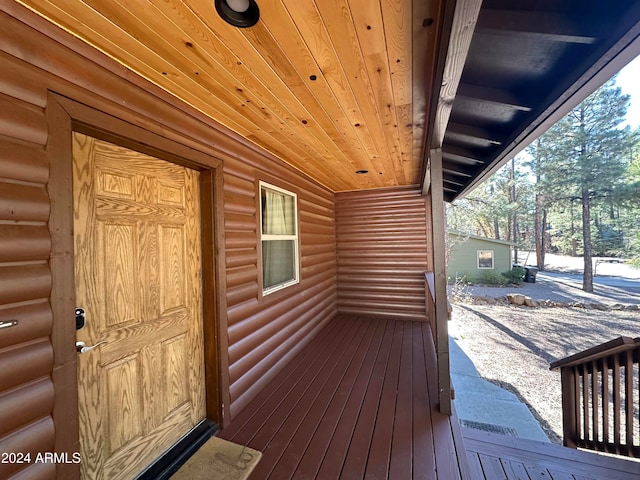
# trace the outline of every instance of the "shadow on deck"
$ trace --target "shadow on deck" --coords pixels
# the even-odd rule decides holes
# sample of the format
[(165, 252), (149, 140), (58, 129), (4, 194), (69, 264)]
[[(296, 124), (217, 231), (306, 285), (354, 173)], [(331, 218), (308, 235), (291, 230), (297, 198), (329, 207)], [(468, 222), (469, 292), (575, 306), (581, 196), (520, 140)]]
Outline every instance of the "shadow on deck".
[(440, 414), (437, 403), (436, 357), (430, 327), (424, 323), (339, 315), (324, 328), (273, 381), (221, 432), (220, 437), (261, 451), (264, 455), (251, 475), (250, 480), (273, 479), (403, 479), (419, 478), (439, 480), (476, 479), (621, 480), (640, 476), (640, 464), (600, 456), (555, 445), (492, 434), (460, 427), (457, 417)]

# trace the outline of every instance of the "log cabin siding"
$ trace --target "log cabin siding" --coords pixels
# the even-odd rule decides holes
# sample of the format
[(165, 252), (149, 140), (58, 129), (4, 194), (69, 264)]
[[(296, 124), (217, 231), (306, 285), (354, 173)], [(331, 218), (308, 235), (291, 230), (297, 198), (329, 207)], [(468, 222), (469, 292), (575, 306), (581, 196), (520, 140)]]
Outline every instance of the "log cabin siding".
[(429, 197), (422, 196), (419, 189), (409, 187), (342, 193), (336, 194), (336, 227), (338, 259), (338, 308), (340, 313), (374, 315), (426, 321), (425, 302), (424, 271), (431, 270), (431, 223)]
[[(333, 194), (282, 163), (256, 157), (251, 160), (229, 159), (224, 162), (226, 261), (229, 358), (230, 406), (231, 417), (235, 416), (336, 313), (336, 245)], [(300, 283), (263, 297), (261, 290), (261, 266), (259, 212), (259, 184), (261, 180), (297, 194), (300, 256)]]
[[(0, 330), (0, 451), (31, 453), (53, 451), (55, 442), (54, 424), (52, 416), (55, 394), (51, 375), (54, 367), (54, 350), (50, 337), (52, 332), (53, 318), (49, 301), (52, 285), (52, 275), (48, 264), (51, 242), (47, 224), (51, 207), (46, 187), (48, 179), (48, 167), (45, 147), (47, 140), (47, 125), (44, 107), (46, 92), (41, 81), (32, 81), (24, 73), (29, 70), (2, 52), (0, 60), (3, 66), (0, 84), (0, 322), (19, 321), (15, 326)], [(52, 477), (56, 467), (13, 463), (0, 463), (0, 479), (19, 473), (36, 478), (41, 475)]]
[[(223, 160), (223, 194), (219, 194), (219, 231), (222, 271), (220, 324), (226, 328), (220, 335), (228, 338), (228, 348), (220, 352), (225, 421), (229, 421), (336, 313), (336, 250), (333, 193), (279, 160), (273, 158), (153, 86), (14, 3), (0, 2), (0, 165), (0, 322), (19, 318), (19, 325), (0, 331), (0, 450), (18, 452), (77, 451), (76, 373), (73, 327), (60, 328), (60, 317), (72, 303), (73, 284), (56, 293), (55, 266), (72, 260), (68, 253), (52, 255), (52, 239), (62, 234), (50, 222), (52, 207), (48, 184), (54, 168), (47, 153), (49, 134), (47, 95), (52, 91), (112, 116), (122, 115), (127, 122), (193, 149)], [(258, 249), (257, 188), (261, 179), (298, 193), (301, 283), (263, 298), (260, 291), (260, 257)], [(73, 478), (73, 466), (46, 464), (29, 465), (0, 464), (0, 478)], [(73, 322), (73, 306), (68, 317)]]

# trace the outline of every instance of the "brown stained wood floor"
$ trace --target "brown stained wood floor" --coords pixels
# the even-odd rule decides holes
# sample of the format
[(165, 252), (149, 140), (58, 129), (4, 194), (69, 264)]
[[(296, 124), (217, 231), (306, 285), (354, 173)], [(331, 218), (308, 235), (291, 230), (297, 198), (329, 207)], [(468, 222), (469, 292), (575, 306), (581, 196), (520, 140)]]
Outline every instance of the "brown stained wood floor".
[[(461, 436), (457, 418), (441, 414), (435, 406), (438, 398), (434, 347), (429, 325), (419, 322), (384, 320), (341, 315), (332, 320), (271, 384), (221, 432), (220, 437), (261, 451), (264, 455), (251, 476), (250, 480), (271, 479), (278, 480), (291, 479), (431, 479), (452, 480), (467, 478), (465, 453), (460, 448)], [(458, 459), (459, 453), (463, 459), (461, 471)]]
[(501, 480), (625, 480), (640, 479), (640, 463), (631, 461), (563, 447), (555, 444), (546, 443), (494, 434), (467, 428), (462, 428), (472, 479)]
[(249, 480), (319, 479), (324, 480), (342, 479), (353, 480), (366, 478), (395, 480), (416, 479), (441, 480), (623, 480), (640, 479), (640, 463), (562, 447), (557, 445), (498, 435), (460, 427), (456, 416), (441, 415), (437, 407), (436, 358), (430, 329), (427, 324), (407, 321), (389, 321), (353, 316), (338, 316), (319, 333), (256, 399), (221, 432), (220, 437), (262, 451), (263, 456)]

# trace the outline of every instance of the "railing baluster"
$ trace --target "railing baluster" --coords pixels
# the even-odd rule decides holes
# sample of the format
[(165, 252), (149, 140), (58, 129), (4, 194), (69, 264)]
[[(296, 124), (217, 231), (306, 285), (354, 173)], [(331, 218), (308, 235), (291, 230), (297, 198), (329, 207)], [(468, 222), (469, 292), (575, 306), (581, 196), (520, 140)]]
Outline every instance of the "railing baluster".
[(578, 367), (571, 367), (571, 369), (574, 373), (573, 378), (573, 395), (575, 404), (573, 418), (574, 416), (575, 431), (573, 448), (577, 448), (577, 443), (584, 435), (584, 431), (581, 425), (580, 417), (581, 399), (580, 394), (579, 396), (581, 379)]
[(626, 437), (625, 442), (627, 449), (627, 456), (633, 456), (633, 436), (634, 414), (634, 403), (633, 380), (633, 361), (632, 350), (627, 350), (625, 357), (625, 403), (626, 425)]
[(592, 374), (591, 381), (591, 391), (592, 417), (593, 433), (592, 438), (593, 444), (592, 448), (597, 450), (597, 443), (599, 439), (599, 421), (598, 396), (599, 392), (598, 381), (598, 373), (597, 362), (594, 360), (591, 364)]
[(584, 446), (588, 443), (590, 436), (589, 404), (589, 389), (588, 374), (587, 365), (583, 364), (581, 369), (583, 396), (583, 434)]
[(621, 380), (620, 361), (619, 355), (615, 355), (613, 359), (614, 364), (613, 367), (613, 392), (614, 414), (614, 437), (613, 441), (615, 446), (615, 453), (621, 453), (619, 449), (620, 444), (621, 414), (620, 416), (621, 408), (621, 399), (620, 384)]
[(610, 370), (608, 361), (606, 358), (602, 360), (602, 386), (601, 390), (602, 408), (602, 427), (603, 435), (602, 440), (605, 447), (609, 444), (610, 437), (609, 434), (610, 427), (609, 422), (610, 422), (609, 413), (610, 404), (609, 399), (609, 370)]

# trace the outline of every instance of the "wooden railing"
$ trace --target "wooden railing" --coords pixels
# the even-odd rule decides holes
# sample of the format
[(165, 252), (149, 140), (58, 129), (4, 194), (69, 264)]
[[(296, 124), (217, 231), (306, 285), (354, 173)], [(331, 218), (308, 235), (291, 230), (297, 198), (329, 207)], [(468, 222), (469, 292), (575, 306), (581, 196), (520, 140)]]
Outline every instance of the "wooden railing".
[[(425, 272), (425, 305), (427, 317), (428, 317), (432, 328), (432, 334), (436, 337), (436, 322), (435, 285), (435, 276), (434, 272)], [(448, 299), (447, 300), (447, 318), (451, 320), (452, 307)]]
[(435, 339), (436, 336), (436, 322), (435, 287), (434, 272), (425, 272), (425, 304), (426, 314), (431, 326), (432, 334)]
[(621, 337), (551, 364), (551, 369), (561, 369), (564, 445), (573, 448), (583, 448), (631, 457), (640, 458), (640, 418), (639, 414), (640, 396), (640, 338)]

